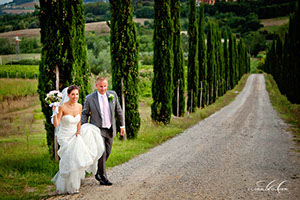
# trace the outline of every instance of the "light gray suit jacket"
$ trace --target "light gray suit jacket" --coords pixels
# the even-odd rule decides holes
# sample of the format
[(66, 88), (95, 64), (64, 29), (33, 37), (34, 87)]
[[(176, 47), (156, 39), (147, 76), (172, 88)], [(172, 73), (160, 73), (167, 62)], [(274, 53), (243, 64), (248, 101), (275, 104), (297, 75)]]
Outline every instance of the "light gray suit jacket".
[[(95, 125), (100, 128), (102, 128), (102, 121), (100, 108), (97, 91), (96, 91), (86, 96), (83, 109), (82, 111), (81, 124), (87, 123), (88, 122)], [(102, 136), (111, 138), (113, 137), (113, 133), (116, 134), (116, 117), (121, 127), (122, 126), (125, 126), (122, 114), (122, 110), (120, 105), (119, 102), (118, 97), (115, 91), (106, 90), (106, 94), (108, 98), (110, 94), (114, 95), (114, 96), (113, 100), (109, 101), (109, 105), (112, 121), (112, 130), (114, 130), (110, 133), (106, 131), (101, 131)]]

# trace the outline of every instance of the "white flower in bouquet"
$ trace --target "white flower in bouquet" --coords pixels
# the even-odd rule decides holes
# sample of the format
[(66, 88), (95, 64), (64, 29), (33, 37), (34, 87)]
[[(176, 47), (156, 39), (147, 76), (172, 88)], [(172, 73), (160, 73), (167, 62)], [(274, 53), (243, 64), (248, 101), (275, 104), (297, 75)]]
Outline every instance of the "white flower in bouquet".
[(58, 91), (54, 90), (52, 91), (50, 91), (46, 96), (45, 100), (47, 104), (51, 107), (54, 106), (52, 105), (58, 106), (60, 101), (61, 101), (62, 97), (62, 93)]

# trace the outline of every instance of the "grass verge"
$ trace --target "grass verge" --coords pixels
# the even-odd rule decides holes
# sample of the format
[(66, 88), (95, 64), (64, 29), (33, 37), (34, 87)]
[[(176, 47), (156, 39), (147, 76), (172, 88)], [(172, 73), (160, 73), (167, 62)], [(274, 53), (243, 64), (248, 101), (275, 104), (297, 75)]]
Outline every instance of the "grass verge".
[(0, 78), (0, 102), (2, 102), (6, 100), (15, 100), (22, 97), (33, 95), (37, 95), (38, 82), (37, 80), (21, 79), (6, 79), (2, 78), (1, 80)]
[[(287, 123), (291, 125), (289, 129), (290, 131), (294, 133), (294, 142), (295, 140), (299, 146), (300, 144), (300, 105), (298, 104), (293, 104), (289, 102), (286, 96), (281, 94), (281, 93), (278, 88), (277, 84), (273, 78), (272, 75), (268, 74), (264, 74), (265, 76), (266, 88), (269, 94), (270, 98), (270, 100), (273, 106), (277, 111), (282, 119)], [(300, 152), (300, 149), (296, 150), (296, 151)]]

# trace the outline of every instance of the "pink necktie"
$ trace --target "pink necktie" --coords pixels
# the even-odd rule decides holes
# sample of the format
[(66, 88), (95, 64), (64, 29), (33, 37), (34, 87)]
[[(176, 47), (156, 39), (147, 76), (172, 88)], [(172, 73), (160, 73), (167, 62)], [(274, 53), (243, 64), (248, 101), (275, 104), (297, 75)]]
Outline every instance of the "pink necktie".
[(111, 122), (110, 121), (109, 113), (107, 103), (105, 100), (104, 96), (102, 96), (103, 109), (104, 117), (104, 127), (108, 127), (106, 128), (110, 127)]

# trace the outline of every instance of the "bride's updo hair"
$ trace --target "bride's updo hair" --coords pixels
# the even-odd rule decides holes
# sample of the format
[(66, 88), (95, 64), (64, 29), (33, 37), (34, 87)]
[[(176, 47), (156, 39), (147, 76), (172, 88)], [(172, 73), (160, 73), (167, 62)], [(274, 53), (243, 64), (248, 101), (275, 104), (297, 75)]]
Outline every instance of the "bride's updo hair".
[(72, 85), (68, 87), (67, 92), (69, 95), (73, 90), (77, 89), (79, 92), (79, 86), (76, 85)]

